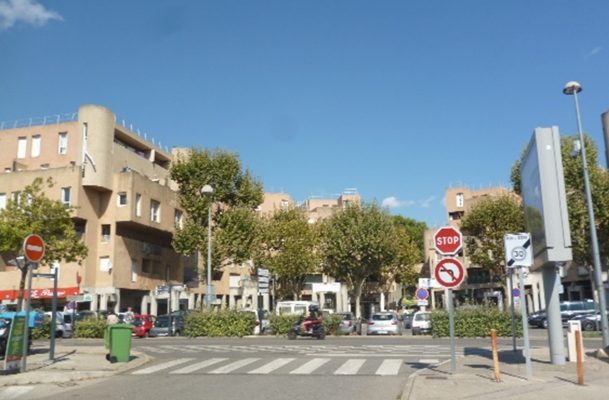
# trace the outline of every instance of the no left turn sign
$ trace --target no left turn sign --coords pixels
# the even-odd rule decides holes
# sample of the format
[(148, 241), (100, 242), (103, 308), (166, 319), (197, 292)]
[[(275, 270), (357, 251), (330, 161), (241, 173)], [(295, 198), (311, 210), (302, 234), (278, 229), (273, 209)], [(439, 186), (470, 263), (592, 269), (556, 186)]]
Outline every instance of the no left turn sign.
[(450, 258), (444, 258), (437, 263), (434, 273), (436, 279), (438, 283), (447, 288), (453, 288), (459, 286), (462, 282), (464, 278), (464, 269), (461, 263), (457, 259), (448, 257)]

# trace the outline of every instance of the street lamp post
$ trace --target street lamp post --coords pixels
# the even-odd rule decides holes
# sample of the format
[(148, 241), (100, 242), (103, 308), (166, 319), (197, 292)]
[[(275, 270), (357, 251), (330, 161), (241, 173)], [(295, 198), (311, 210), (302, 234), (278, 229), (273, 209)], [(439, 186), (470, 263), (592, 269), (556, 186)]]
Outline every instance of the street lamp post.
[(211, 293), (212, 289), (211, 278), (211, 198), (214, 190), (212, 186), (205, 184), (201, 190), (201, 194), (209, 197), (210, 201), (208, 208), (208, 234), (207, 257), (207, 271), (206, 292), (205, 296), (206, 300), (206, 306), (208, 309), (211, 308)]
[(601, 328), (604, 348), (609, 347), (609, 336), (606, 301), (603, 283), (598, 243), (592, 199), (586, 155), (586, 151), (582, 126), (578, 98), (577, 94), (583, 89), (577, 81), (570, 81), (565, 86), (563, 90), (564, 94), (574, 96), (575, 105), (581, 151), (583, 170), (583, 174), (589, 221), (590, 237), (594, 267), (595, 282), (598, 295), (600, 312)]

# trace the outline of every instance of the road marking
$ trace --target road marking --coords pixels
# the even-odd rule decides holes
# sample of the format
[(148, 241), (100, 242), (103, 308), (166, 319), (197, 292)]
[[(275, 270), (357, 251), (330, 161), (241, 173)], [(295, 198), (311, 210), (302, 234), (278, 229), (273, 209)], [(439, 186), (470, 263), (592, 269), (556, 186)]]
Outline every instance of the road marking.
[(156, 347), (148, 346), (139, 346), (135, 347), (144, 351), (147, 351), (155, 353), (167, 353), (167, 351)]
[(3, 389), (0, 389), (0, 398), (4, 400), (9, 400), (16, 399), (25, 394), (31, 391), (35, 387), (31, 386), (14, 386), (10, 387), (7, 387)]
[(306, 363), (290, 372), (290, 374), (309, 374), (325, 364), (331, 360), (328, 358), (314, 358)]
[(170, 368), (193, 360), (193, 358), (180, 358), (174, 360), (153, 366), (139, 370), (133, 372), (132, 374), (140, 375), (153, 373), (161, 370)]
[(278, 358), (261, 367), (254, 370), (248, 372), (248, 374), (267, 374), (277, 369), (282, 367), (291, 362), (295, 360), (295, 358)]
[(212, 358), (207, 360), (193, 364), (177, 370), (170, 372), (170, 374), (188, 374), (206, 367), (228, 360), (227, 358)]
[(366, 361), (365, 359), (349, 359), (335, 371), (333, 375), (355, 375)]
[(229, 373), (233, 371), (260, 360), (260, 358), (246, 358), (241, 360), (240, 360), (227, 365), (212, 371), (209, 372), (212, 374), (220, 374)]
[(386, 376), (391, 375), (397, 375), (399, 371), (403, 361), (400, 359), (385, 359), (376, 371), (376, 375)]

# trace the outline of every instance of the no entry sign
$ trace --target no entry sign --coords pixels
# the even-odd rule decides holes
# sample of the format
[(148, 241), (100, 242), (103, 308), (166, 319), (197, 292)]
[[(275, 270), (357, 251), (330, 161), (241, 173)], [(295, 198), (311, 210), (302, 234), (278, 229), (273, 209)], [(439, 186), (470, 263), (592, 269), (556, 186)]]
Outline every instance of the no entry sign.
[(464, 278), (464, 269), (461, 263), (457, 259), (448, 257), (440, 260), (436, 266), (434, 273), (436, 280), (443, 286), (447, 288), (453, 288), (459, 286), (462, 282)]
[(29, 262), (36, 263), (40, 262), (44, 256), (45, 252), (45, 244), (43, 240), (39, 235), (35, 234), (31, 234), (24, 239), (23, 248), (24, 256)]
[(441, 228), (435, 233), (433, 238), (434, 242), (434, 246), (437, 252), (443, 255), (452, 255), (457, 253), (461, 249), (462, 245), (462, 235), (460, 231), (455, 228), (450, 226), (445, 227)]

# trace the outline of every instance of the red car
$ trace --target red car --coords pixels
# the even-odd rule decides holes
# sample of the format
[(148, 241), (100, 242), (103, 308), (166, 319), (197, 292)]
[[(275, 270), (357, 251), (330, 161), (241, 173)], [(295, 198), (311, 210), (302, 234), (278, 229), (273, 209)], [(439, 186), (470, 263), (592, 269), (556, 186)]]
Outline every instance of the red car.
[(132, 336), (136, 336), (141, 338), (148, 337), (149, 331), (153, 327), (154, 323), (156, 317), (151, 315), (145, 314), (135, 314), (133, 324), (134, 325), (133, 330)]

